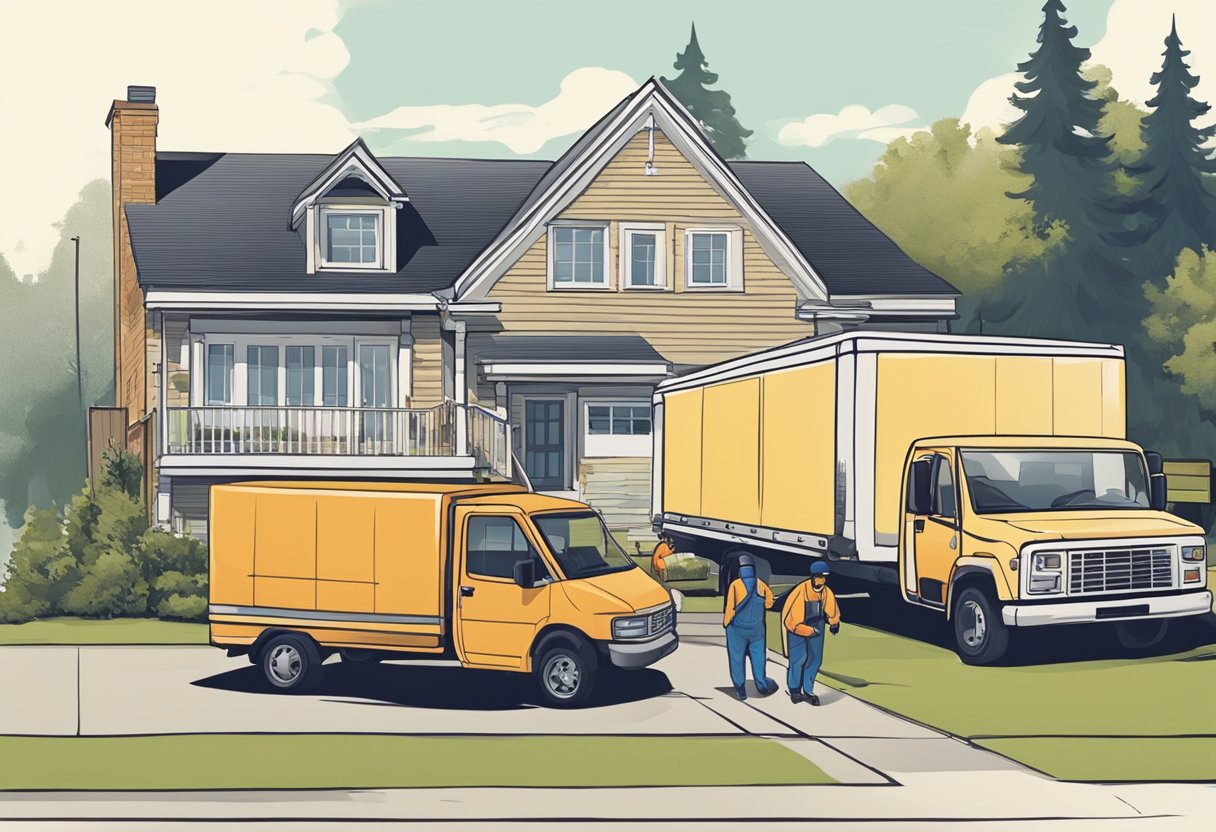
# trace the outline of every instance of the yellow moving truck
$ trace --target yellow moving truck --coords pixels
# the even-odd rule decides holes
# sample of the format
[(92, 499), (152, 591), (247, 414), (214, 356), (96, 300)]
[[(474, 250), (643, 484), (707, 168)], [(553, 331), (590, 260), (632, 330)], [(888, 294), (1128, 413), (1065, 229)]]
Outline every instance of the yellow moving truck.
[(958, 653), (968, 663), (990, 663), (1004, 654), (1013, 628), (1098, 621), (1114, 621), (1121, 641), (1130, 646), (1159, 642), (1169, 618), (1206, 613), (1213, 603), (1205, 582), (1205, 541), (1200, 527), (1167, 513), (1162, 458), (1125, 440), (1124, 364), (1122, 347), (1057, 341), (889, 332), (850, 332), (800, 341), (665, 381), (656, 390), (652, 509), (657, 530), (673, 535), (683, 547), (719, 562), (723, 584), (733, 579), (736, 558), (745, 550), (761, 557), (760, 571), (805, 575), (809, 558), (827, 558), (838, 577), (896, 586), (905, 602), (943, 612), (953, 626)]
[(618, 547), (599, 516), (583, 503), (536, 494), (514, 485), (366, 482), (252, 482), (211, 487), (210, 641), (233, 655), (248, 655), (277, 690), (305, 690), (319, 682), (323, 659), (337, 651), (349, 663), (415, 656), (454, 660), (467, 667), (534, 673), (548, 702), (564, 707), (587, 700), (600, 668), (641, 668), (677, 649), (674, 609), (670, 595)]

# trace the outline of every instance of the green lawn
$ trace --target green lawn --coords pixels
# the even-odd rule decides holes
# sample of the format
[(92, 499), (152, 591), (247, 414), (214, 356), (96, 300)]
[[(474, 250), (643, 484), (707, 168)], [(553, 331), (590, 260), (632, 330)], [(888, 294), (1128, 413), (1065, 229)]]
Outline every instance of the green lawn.
[(62, 617), (17, 624), (0, 624), (0, 645), (78, 644), (208, 644), (208, 629), (206, 624), (172, 622), (153, 619), (123, 619), (97, 620), (68, 617)]
[(773, 740), (756, 737), (616, 737), (612, 736), (432, 737), (378, 735), (177, 735), (134, 737), (0, 737), (0, 789), (179, 789), (465, 787), (569, 787), (694, 786), (822, 784), (835, 782), (811, 762)]
[[(866, 701), (968, 739), (1060, 778), (1083, 780), (1216, 780), (1216, 643), (1174, 654), (1035, 664), (1034, 651), (1015, 666), (967, 667), (948, 647), (877, 628), (849, 623), (850, 601), (841, 602), (845, 623), (838, 636), (828, 636), (821, 682)], [(1104, 637), (1093, 629), (1060, 628), (1052, 633), (1035, 633), (1036, 644), (1051, 648), (1050, 639)], [(687, 598), (686, 611), (721, 611), (721, 598)], [(770, 646), (780, 651), (780, 631), (776, 613), (770, 613), (768, 632)], [(922, 616), (930, 632), (935, 623), (930, 614), (909, 609), (908, 616)], [(1170, 735), (1203, 735), (1195, 740)]]

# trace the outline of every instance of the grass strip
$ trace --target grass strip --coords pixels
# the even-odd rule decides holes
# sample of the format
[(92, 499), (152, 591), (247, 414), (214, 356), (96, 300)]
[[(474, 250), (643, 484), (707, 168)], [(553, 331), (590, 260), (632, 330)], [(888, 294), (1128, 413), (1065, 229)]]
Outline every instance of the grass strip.
[(103, 644), (208, 644), (208, 629), (206, 624), (164, 621), (156, 619), (125, 618), (102, 620), (71, 617), (60, 617), (17, 624), (0, 624), (0, 645), (80, 645)]
[(975, 744), (1008, 756), (1060, 779), (1099, 782), (1126, 781), (1216, 781), (1216, 737), (1019, 737), (979, 740)]

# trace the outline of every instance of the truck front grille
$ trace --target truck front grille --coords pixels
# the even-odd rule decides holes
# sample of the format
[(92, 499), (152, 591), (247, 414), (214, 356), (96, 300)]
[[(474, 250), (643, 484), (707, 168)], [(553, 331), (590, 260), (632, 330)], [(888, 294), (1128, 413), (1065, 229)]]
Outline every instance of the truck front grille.
[(648, 624), (648, 635), (657, 635), (666, 632), (674, 627), (674, 605), (669, 605), (664, 608), (656, 612), (650, 614)]
[(1069, 594), (1092, 594), (1132, 590), (1167, 589), (1173, 587), (1173, 553), (1171, 548), (1160, 547), (1156, 548), (1131, 548), (1091, 551), (1070, 551)]

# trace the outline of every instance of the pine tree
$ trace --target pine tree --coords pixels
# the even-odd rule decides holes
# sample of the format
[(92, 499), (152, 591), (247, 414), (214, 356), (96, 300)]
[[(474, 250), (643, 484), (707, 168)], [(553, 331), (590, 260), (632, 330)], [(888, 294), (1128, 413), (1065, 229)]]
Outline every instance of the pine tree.
[(697, 120), (716, 150), (726, 159), (740, 159), (746, 156), (746, 140), (754, 132), (743, 127), (736, 118), (729, 94), (721, 90), (711, 90), (706, 88), (718, 82), (718, 75), (708, 70), (708, 63), (699, 45), (694, 23), (689, 42), (683, 52), (678, 53), (673, 67), (681, 72), (675, 79), (661, 78), (662, 83), (690, 112)]
[(1128, 166), (1128, 172), (1139, 179), (1139, 188), (1129, 204), (1142, 220), (1136, 229), (1117, 236), (1118, 242), (1136, 247), (1133, 260), (1143, 266), (1147, 276), (1160, 280), (1173, 270), (1179, 254), (1186, 248), (1200, 254), (1203, 247), (1216, 248), (1216, 202), (1209, 177), (1216, 172), (1216, 161), (1204, 145), (1216, 132), (1216, 126), (1196, 127), (1193, 122), (1210, 112), (1210, 105), (1195, 99), (1191, 94), (1200, 79), (1191, 73), (1184, 59), (1190, 52), (1182, 48), (1175, 21), (1165, 41), (1164, 61), (1160, 71), (1152, 75), (1151, 82), (1157, 89), (1156, 95), (1147, 102), (1151, 113), (1142, 120), (1142, 137), (1147, 147), (1136, 163)]

